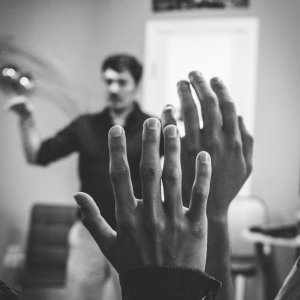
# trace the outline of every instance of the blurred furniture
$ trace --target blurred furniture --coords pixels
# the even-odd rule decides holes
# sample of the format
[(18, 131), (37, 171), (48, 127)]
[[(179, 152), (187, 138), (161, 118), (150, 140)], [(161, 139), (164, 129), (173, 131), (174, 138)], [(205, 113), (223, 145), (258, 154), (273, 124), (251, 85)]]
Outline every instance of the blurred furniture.
[(247, 240), (255, 245), (256, 253), (259, 262), (262, 267), (263, 277), (265, 288), (265, 292), (266, 300), (274, 300), (278, 292), (278, 287), (276, 275), (275, 268), (276, 267), (272, 258), (272, 248), (275, 246), (294, 248), (295, 252), (296, 258), (300, 255), (300, 236), (294, 233), (292, 226), (288, 225), (270, 225), (268, 226), (263, 226), (262, 228), (264, 233), (253, 231), (250, 229), (245, 229), (241, 232), (246, 241)]
[(242, 231), (253, 226), (259, 226), (268, 223), (268, 217), (267, 208), (262, 199), (254, 196), (247, 197), (237, 197), (231, 202), (228, 213), (228, 222), (232, 256), (232, 268), (231, 268), (234, 281), (235, 291), (235, 300), (245, 300), (247, 279), (256, 275), (258, 271), (258, 269), (255, 246), (244, 238), (242, 237)]
[[(6, 282), (21, 295), (24, 288), (54, 288), (63, 287), (65, 283), (66, 265), (68, 253), (68, 235), (70, 228), (76, 219), (77, 206), (39, 204), (35, 204), (32, 209), (29, 231), (27, 241), (26, 249), (23, 255), (17, 245), (14, 245), (9, 248), (4, 259), (4, 264), (7, 267), (15, 267), (16, 275), (14, 276), (14, 282)], [(20, 266), (22, 263), (23, 256), (24, 260), (23, 266)]]

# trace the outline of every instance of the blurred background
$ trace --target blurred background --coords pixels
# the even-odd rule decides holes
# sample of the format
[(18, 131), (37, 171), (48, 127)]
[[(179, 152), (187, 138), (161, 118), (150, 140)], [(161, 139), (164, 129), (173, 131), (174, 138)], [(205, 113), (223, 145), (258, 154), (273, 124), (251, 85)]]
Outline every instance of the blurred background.
[[(245, 108), (241, 108), (242, 114), (249, 114), (249, 123), (255, 138), (253, 174), (247, 192), (262, 198), (267, 205), (272, 223), (290, 223), (295, 221), (295, 213), (300, 210), (299, 188), (300, 144), (300, 62), (299, 58), (300, 50), (300, 4), (298, 0), (282, 1), (252, 0), (247, 8), (233, 7), (222, 9), (208, 9), (153, 11), (151, 0), (85, 0), (54, 0), (50, 1), (32, 0), (0, 0), (0, 56), (3, 64), (14, 58), (15, 64), (34, 76), (36, 88), (32, 92), (37, 121), (42, 137), (51, 135), (80, 113), (97, 111), (104, 107), (103, 88), (100, 76), (100, 64), (106, 56), (114, 53), (125, 52), (137, 56), (145, 66), (144, 80), (141, 89), (141, 106), (148, 112), (153, 110), (145, 94), (147, 88), (151, 87), (149, 71), (151, 67), (153, 51), (146, 47), (153, 47), (149, 38), (149, 24), (171, 21), (179, 22), (215, 20), (217, 24), (225, 20), (248, 19), (255, 20), (253, 44), (249, 45), (250, 57), (240, 53), (238, 57), (250, 58), (253, 63), (248, 69), (250, 76), (239, 76), (239, 86), (244, 84), (252, 89), (245, 92), (246, 102), (253, 101)], [(76, 154), (50, 166), (46, 169), (28, 165), (25, 161), (21, 145), (20, 134), (16, 116), (0, 109), (0, 262), (8, 244), (25, 244), (31, 207), (35, 202), (46, 203), (73, 204), (73, 195), (78, 189)], [(290, 250), (285, 249), (278, 252), (277, 261), (279, 281), (282, 282), (293, 263), (294, 256)], [(0, 96), (0, 108), (6, 103), (10, 95), (1, 91)], [(234, 88), (235, 82), (228, 74), (229, 86)], [(209, 74), (204, 72), (208, 79), (212, 76), (227, 76), (223, 74)], [(233, 92), (240, 102), (241, 92)], [(5, 280), (0, 264), (0, 279)], [(160, 60), (160, 51), (153, 56)], [(229, 48), (218, 49), (224, 54)], [(201, 63), (194, 67), (201, 70)], [(160, 116), (160, 108), (156, 114)], [(182, 74), (183, 79), (188, 74)]]

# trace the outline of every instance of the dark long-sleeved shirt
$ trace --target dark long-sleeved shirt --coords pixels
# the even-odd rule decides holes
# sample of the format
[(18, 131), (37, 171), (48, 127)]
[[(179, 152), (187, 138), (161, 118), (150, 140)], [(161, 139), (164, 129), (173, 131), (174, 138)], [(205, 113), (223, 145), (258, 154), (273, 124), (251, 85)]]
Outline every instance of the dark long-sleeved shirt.
[[(187, 268), (173, 267), (164, 266), (162, 267), (140, 267), (124, 270), (120, 275), (120, 282), (122, 290), (122, 299), (125, 300), (200, 300), (204, 299), (209, 300), (215, 300), (221, 283), (213, 278), (204, 273), (199, 270)], [(0, 280), (0, 300), (20, 300), (16, 293), (3, 283)]]
[(120, 275), (120, 282), (122, 290), (122, 299), (127, 300), (200, 300), (204, 299), (209, 300), (215, 300), (221, 284), (220, 282), (197, 269), (193, 269), (180, 267), (171, 267), (167, 266), (153, 267), (149, 267), (140, 267), (124, 270)]
[[(37, 159), (37, 164), (44, 165), (66, 156), (74, 152), (79, 152), (79, 165), (78, 170), (81, 183), (81, 191), (91, 195), (100, 209), (102, 215), (114, 230), (116, 228), (115, 213), (115, 204), (113, 192), (109, 174), (108, 133), (113, 124), (107, 107), (104, 111), (94, 114), (88, 114), (81, 116), (54, 136), (42, 142)], [(143, 123), (149, 116), (141, 111), (137, 103), (135, 103), (134, 108), (127, 118), (124, 128), (126, 135), (127, 149), (127, 153), (134, 193), (137, 198), (142, 198), (142, 193), (139, 169), (139, 165), (142, 151), (142, 139)]]

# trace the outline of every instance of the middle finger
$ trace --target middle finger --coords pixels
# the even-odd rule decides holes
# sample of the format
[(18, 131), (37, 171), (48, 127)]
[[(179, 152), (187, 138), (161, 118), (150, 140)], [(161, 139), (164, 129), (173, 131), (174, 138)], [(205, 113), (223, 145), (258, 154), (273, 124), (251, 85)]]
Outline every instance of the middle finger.
[(186, 81), (178, 81), (177, 88), (179, 97), (181, 105), (182, 117), (184, 122), (186, 137), (188, 141), (190, 147), (194, 146), (198, 147), (200, 140), (200, 134), (199, 117), (196, 105), (192, 96), (192, 95), (189, 83)]
[(181, 181), (182, 176), (180, 158), (180, 138), (179, 133), (177, 127), (173, 125), (170, 125), (165, 128), (164, 133), (164, 143), (165, 155), (163, 173), (163, 181), (165, 200), (165, 204), (167, 212), (173, 217), (177, 215), (182, 207), (182, 194), (181, 189), (182, 179)]
[(142, 148), (142, 154), (140, 166), (140, 171), (142, 184), (143, 198), (145, 205), (150, 213), (155, 214), (156, 209), (159, 204), (161, 207), (161, 176), (160, 153), (160, 136), (161, 126), (159, 120), (155, 118), (148, 118), (144, 123), (143, 129)]

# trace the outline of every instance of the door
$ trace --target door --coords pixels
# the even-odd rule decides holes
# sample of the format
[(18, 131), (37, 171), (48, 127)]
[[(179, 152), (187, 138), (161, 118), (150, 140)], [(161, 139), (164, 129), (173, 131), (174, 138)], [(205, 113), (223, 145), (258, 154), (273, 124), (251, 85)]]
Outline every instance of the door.
[[(149, 113), (159, 117), (163, 107), (167, 104), (173, 104), (177, 112), (177, 118), (180, 118), (179, 103), (176, 88), (176, 84), (179, 80), (188, 79), (188, 73), (193, 70), (199, 70), (208, 80), (213, 77), (220, 77), (227, 86), (235, 103), (238, 114), (242, 115), (249, 131), (254, 134), (254, 121), (257, 55), (258, 35), (258, 19), (248, 17), (246, 18), (236, 18), (224, 19), (220, 18), (196, 20), (191, 19), (183, 20), (150, 20), (146, 25), (145, 54), (142, 104), (144, 109)], [(251, 195), (250, 179), (239, 194), (246, 195)], [(179, 129), (184, 136), (184, 125), (179, 121)], [(201, 109), (197, 101), (199, 113)]]

